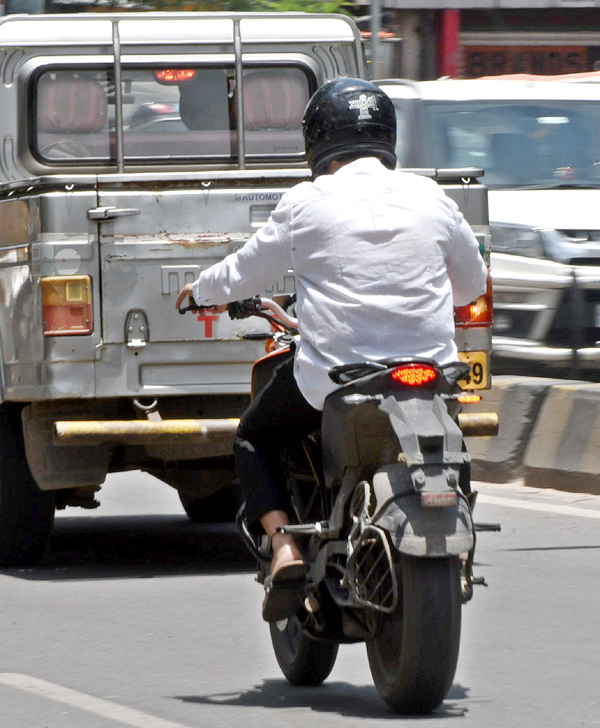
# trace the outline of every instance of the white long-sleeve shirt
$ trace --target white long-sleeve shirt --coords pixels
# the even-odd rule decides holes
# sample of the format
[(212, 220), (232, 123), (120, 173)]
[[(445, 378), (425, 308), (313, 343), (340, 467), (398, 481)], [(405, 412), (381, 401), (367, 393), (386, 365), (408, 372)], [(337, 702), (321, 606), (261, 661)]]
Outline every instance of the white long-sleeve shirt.
[(386, 169), (376, 158), (361, 158), (340, 168), (335, 174), (319, 176), (314, 182), (301, 182), (284, 195), (267, 222), (240, 250), (202, 272), (192, 288), (197, 304), (217, 305), (259, 294), (292, 268), (296, 279), (300, 339), (295, 358), (295, 376), (301, 392), (312, 406), (321, 410), (326, 396), (336, 388), (327, 375), (332, 366), (398, 356), (419, 356), (431, 358), (443, 364), (456, 359), (453, 307), (472, 302), (485, 291), (487, 273), (474, 235), (455, 204), (431, 178)]

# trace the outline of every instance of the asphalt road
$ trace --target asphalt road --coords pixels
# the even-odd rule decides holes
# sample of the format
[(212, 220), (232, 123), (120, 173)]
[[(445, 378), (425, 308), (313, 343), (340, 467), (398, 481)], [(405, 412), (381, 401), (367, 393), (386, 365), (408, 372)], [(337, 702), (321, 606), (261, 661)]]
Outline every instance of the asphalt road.
[(203, 527), (188, 522), (173, 491), (149, 477), (137, 473), (113, 476), (101, 494), (103, 506), (93, 513), (71, 510), (59, 514), (50, 553), (38, 569), (0, 571), (0, 728), (187, 728), (228, 726), (299, 727), (317, 721), (327, 726), (388, 726), (392, 720), (408, 726), (447, 728), (575, 728), (600, 725), (600, 498), (483, 484), (475, 520), (501, 522), (503, 532), (479, 534), (476, 574), (485, 576), (489, 587), (477, 587), (474, 598), (464, 609), (462, 649), (455, 681), (445, 704), (428, 718), (399, 718), (388, 711), (372, 686), (364, 645), (343, 646), (330, 679), (321, 688), (292, 688), (283, 680), (271, 651), (267, 627), (260, 618), (261, 588), (254, 583), (251, 562), (230, 525)]

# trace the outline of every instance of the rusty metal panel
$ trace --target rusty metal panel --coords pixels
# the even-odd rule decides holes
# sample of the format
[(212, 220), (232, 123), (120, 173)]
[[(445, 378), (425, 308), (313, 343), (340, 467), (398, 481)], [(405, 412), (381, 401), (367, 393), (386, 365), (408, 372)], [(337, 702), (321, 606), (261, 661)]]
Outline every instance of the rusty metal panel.
[[(174, 305), (178, 293), (185, 284), (196, 279), (200, 272), (241, 247), (258, 227), (262, 225), (283, 194), (284, 189), (275, 187), (257, 190), (250, 187), (218, 188), (206, 187), (198, 189), (147, 191), (138, 189), (125, 192), (100, 190), (100, 205), (124, 209), (136, 206), (141, 215), (115, 219), (100, 224), (100, 251), (101, 261), (103, 341), (107, 344), (125, 342), (127, 337), (125, 323), (129, 310), (138, 309), (144, 313), (149, 325), (148, 347), (157, 342), (238, 340), (245, 332), (269, 329), (256, 320), (231, 321), (227, 315), (204, 315), (196, 324), (191, 316), (179, 316)], [(274, 295), (294, 292), (294, 281), (291, 273), (265, 294)]]

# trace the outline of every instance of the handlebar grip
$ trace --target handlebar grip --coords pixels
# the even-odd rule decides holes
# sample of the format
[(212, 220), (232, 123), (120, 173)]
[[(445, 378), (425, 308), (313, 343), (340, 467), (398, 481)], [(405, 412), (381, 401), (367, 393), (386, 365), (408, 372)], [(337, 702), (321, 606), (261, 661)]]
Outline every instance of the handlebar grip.
[[(256, 315), (260, 312), (261, 296), (255, 296), (255, 297), (238, 301), (230, 302), (227, 306), (227, 311), (231, 319), (243, 319)], [(198, 305), (192, 297), (190, 297), (190, 304), (179, 309), (179, 314), (184, 314), (188, 312), (201, 312), (208, 308), (207, 306)]]
[(232, 320), (248, 318), (254, 315), (259, 311), (261, 298), (258, 296), (251, 298), (232, 302), (227, 305), (227, 309), (229, 316)]
[(204, 308), (203, 306), (199, 306), (195, 301), (193, 297), (190, 296), (189, 300), (190, 302), (188, 306), (179, 308), (179, 314), (184, 314), (187, 312), (201, 312)]

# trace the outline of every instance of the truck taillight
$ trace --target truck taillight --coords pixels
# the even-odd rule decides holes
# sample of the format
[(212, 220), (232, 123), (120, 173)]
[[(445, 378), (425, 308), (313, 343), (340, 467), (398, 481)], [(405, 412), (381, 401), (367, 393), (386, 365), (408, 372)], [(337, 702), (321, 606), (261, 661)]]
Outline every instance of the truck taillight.
[(163, 69), (154, 72), (154, 76), (159, 83), (165, 84), (180, 84), (193, 79), (196, 73), (195, 69), (186, 69), (178, 68), (176, 69)]
[(455, 326), (463, 328), (474, 327), (488, 327), (492, 325), (493, 317), (493, 303), (492, 282), (491, 273), (488, 271), (487, 288), (486, 293), (478, 298), (474, 303), (464, 306), (455, 307)]
[(42, 298), (43, 332), (45, 336), (72, 335), (84, 335), (93, 333), (93, 315), (91, 278), (87, 275), (78, 275), (74, 276), (53, 276), (41, 278)]
[(422, 386), (428, 384), (436, 379), (438, 374), (435, 368), (426, 364), (411, 363), (396, 368), (391, 371), (391, 378), (398, 382), (408, 386)]

